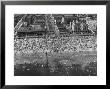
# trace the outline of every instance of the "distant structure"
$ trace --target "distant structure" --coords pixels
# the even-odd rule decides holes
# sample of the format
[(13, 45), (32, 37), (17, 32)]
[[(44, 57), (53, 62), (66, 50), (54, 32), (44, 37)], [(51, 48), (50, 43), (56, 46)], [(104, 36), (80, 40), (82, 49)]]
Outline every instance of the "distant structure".
[(85, 35), (89, 35), (96, 34), (97, 28), (97, 21), (95, 20), (93, 20), (89, 18), (88, 19), (86, 15), (81, 15), (65, 14), (25, 14), (19, 21), (16, 25), (14, 29), (15, 33), (14, 35), (19, 37), (41, 37), (41, 36), (46, 34), (51, 35), (53, 34), (57, 36), (63, 35), (67, 35), (69, 36), (71, 34)]

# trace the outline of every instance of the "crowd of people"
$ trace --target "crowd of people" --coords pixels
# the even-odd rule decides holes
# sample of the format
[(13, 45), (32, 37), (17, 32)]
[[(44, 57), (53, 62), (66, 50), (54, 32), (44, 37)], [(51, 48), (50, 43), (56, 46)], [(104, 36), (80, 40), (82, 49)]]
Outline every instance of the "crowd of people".
[(72, 52), (87, 51), (96, 51), (97, 49), (97, 42), (96, 37), (92, 36), (88, 37), (89, 36), (84, 37), (80, 36), (82, 37), (78, 36), (66, 37), (61, 36), (63, 37), (57, 38), (59, 37), (55, 38), (47, 37), (46, 39), (42, 38), (29, 38), (15, 39), (14, 46), (15, 53), (27, 53), (25, 54), (40, 52), (61, 52), (59, 53), (68, 52)]

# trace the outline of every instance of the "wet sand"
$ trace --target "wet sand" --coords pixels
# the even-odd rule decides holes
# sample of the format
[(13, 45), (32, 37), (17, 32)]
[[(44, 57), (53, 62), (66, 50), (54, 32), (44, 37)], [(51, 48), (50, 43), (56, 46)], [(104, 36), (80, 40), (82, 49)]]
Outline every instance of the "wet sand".
[(17, 76), (96, 76), (97, 74), (97, 56), (96, 52), (80, 52), (76, 53), (77, 52), (73, 53), (47, 53), (47, 57), (45, 53), (39, 53), (36, 55), (32, 54), (31, 56), (25, 56), (27, 55), (23, 56), (19, 55), (15, 56), (15, 61), (14, 70), (15, 68), (14, 75)]

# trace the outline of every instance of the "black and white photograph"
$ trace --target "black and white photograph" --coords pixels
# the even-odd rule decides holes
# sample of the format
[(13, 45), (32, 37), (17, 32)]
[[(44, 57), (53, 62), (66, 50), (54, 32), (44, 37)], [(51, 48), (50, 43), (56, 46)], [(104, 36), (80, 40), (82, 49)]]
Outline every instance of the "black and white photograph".
[(69, 3), (63, 2), (65, 3), (57, 2), (53, 3), (53, 2), (48, 3), (44, 2), (33, 3), (29, 4), (29, 2), (24, 5), (22, 1), (21, 5), (6, 5), (4, 15), (5, 20), (3, 20), (5, 25), (2, 31), (5, 31), (3, 36), (4, 36), (5, 42), (2, 46), (2, 48), (5, 47), (4, 51), (5, 57), (4, 55), (5, 60), (2, 60), (4, 64), (5, 68), (5, 80), (6, 85), (101, 85), (105, 85), (106, 81), (106, 24), (107, 26), (106, 19), (106, 5), (101, 5), (87, 3), (86, 5), (82, 3), (81, 4)]
[(37, 14), (14, 14), (14, 45), (14, 76), (97, 76), (97, 14), (73, 14), (75, 13), (69, 14), (39, 14), (35, 13)]

